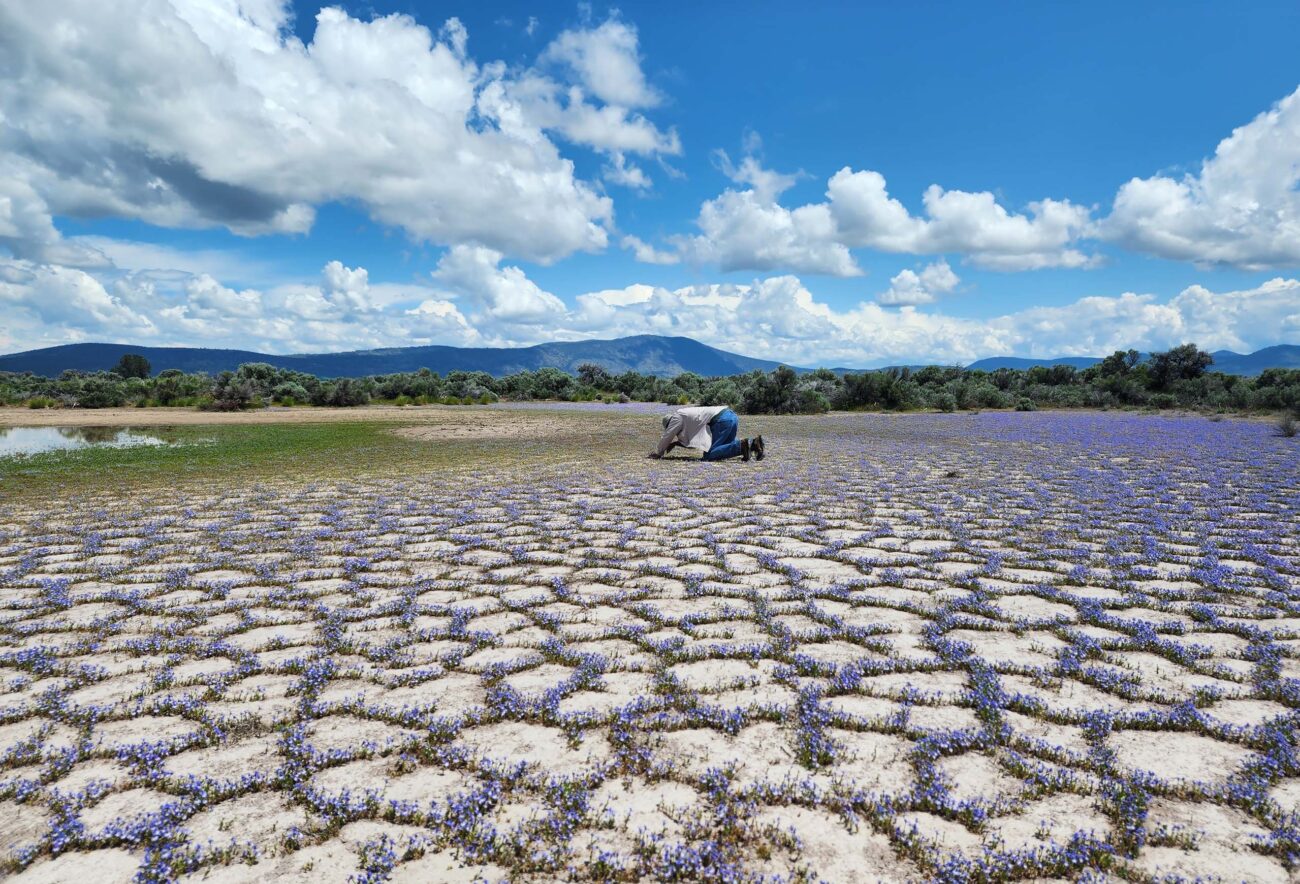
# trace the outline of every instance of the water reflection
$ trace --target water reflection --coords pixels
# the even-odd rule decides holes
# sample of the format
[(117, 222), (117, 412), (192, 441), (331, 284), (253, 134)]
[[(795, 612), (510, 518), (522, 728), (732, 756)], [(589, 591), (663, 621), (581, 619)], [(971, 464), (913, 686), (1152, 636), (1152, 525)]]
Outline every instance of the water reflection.
[(51, 451), (84, 449), (90, 447), (113, 447), (117, 448), (147, 445), (153, 446), (170, 444), (162, 430), (122, 427), (74, 426), (70, 427), (10, 427), (0, 428), (0, 457), (16, 455), (28, 455)]

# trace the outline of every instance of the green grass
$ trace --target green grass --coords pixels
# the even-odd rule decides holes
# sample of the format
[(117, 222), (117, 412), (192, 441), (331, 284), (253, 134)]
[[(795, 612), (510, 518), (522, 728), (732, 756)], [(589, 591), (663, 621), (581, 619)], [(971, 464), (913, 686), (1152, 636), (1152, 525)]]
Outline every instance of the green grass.
[(657, 439), (658, 424), (642, 415), (554, 412), (517, 415), (520, 422), (545, 417), (564, 422), (563, 439), (548, 435), (543, 427), (515, 438), (418, 441), (393, 434), (394, 428), (423, 424), (417, 412), (407, 421), (343, 419), (318, 423), (214, 424), (141, 428), (174, 444), (167, 446), (95, 447), (0, 459), (0, 501), (34, 495), (52, 499), (102, 491), (135, 490), (161, 485), (171, 487), (226, 481), (236, 488), (249, 482), (333, 480), (366, 477), (398, 477), (578, 460), (607, 455), (642, 456)]
[[(357, 419), (350, 415), (335, 421), (138, 427), (173, 444), (119, 448), (97, 447), (0, 458), (0, 501), (36, 497), (50, 502), (103, 492), (147, 490), (151, 487), (173, 488), (227, 483), (231, 489), (268, 481), (303, 482), (357, 478), (403, 478), (548, 465), (563, 461), (579, 466), (613, 459), (643, 458), (659, 438), (657, 416), (615, 412), (538, 411), (518, 413), (513, 419), (533, 425), (514, 437), (423, 441), (395, 435), (394, 428), (425, 424), (421, 414), (413, 409), (409, 421), (388, 417), (379, 420)], [(784, 437), (822, 432), (818, 423), (796, 418), (746, 418), (746, 433), (781, 431)], [(463, 420), (481, 412), (466, 410)]]
[(10, 497), (27, 493), (104, 490), (115, 487), (230, 479), (248, 480), (338, 478), (383, 472), (428, 469), (466, 462), (470, 458), (494, 460), (494, 446), (434, 445), (407, 440), (391, 433), (392, 423), (342, 421), (316, 424), (200, 425), (150, 429), (174, 445), (118, 448), (100, 447), (0, 458), (0, 496)]

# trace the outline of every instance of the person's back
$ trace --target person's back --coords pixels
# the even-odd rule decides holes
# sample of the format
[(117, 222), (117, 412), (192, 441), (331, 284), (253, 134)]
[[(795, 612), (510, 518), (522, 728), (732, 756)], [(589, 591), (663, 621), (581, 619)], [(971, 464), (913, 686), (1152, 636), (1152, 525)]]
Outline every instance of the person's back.
[(707, 451), (712, 443), (710, 424), (717, 416), (728, 410), (727, 406), (691, 406), (677, 409), (675, 415), (680, 416), (682, 425), (677, 436), (682, 440), (679, 444), (689, 448), (699, 448)]
[[(674, 413), (664, 418), (664, 432), (656, 449), (650, 456), (654, 458), (661, 458), (674, 447), (700, 448), (705, 452), (704, 460), (720, 460), (738, 456), (745, 460), (749, 459), (750, 443), (748, 439), (737, 441), (738, 418), (728, 406), (691, 406), (677, 409)], [(754, 439), (754, 450), (760, 460), (764, 455), (761, 436)]]

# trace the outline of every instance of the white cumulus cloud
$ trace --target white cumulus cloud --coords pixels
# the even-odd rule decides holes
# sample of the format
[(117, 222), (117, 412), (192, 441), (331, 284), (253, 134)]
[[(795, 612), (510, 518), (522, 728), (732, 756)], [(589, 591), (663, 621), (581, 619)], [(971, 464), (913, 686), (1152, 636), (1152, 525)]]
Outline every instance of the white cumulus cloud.
[(636, 261), (643, 263), (662, 265), (670, 265), (679, 263), (680, 257), (677, 253), (670, 251), (657, 249), (652, 245), (633, 235), (625, 235), (620, 243), (623, 248), (632, 251)]
[[(771, 270), (782, 269), (839, 276), (859, 276), (863, 273), (843, 243), (839, 243), (834, 220), (826, 204), (818, 204), (789, 209), (779, 204), (780, 196), (797, 182), (798, 176), (779, 173), (764, 167), (754, 155), (746, 155), (739, 164), (734, 164), (724, 150), (715, 152), (718, 166), (726, 176), (745, 189), (730, 189), (702, 205), (696, 223), (702, 234), (692, 237), (676, 237), (671, 240), (683, 256), (696, 263), (717, 265), (722, 270)], [(756, 134), (748, 133), (747, 146), (757, 148), (761, 143)]]
[[(455, 246), (444, 255), (433, 274), (434, 278), (457, 296), (463, 297), (478, 309), (477, 319), (493, 323), (524, 326), (541, 324), (564, 315), (565, 307), (560, 299), (536, 285), (518, 266), (501, 267), (502, 253), (483, 247)], [(544, 325), (534, 332), (539, 339), (545, 337), (547, 330)]]
[[(1191, 340), (1206, 348), (1244, 351), (1300, 340), (1300, 279), (1278, 278), (1249, 289), (1219, 291), (1195, 284), (1167, 299), (1146, 292), (1082, 298), (1066, 305), (1033, 307), (978, 320), (877, 299), (833, 307), (796, 275), (775, 275), (743, 283), (704, 283), (672, 289), (644, 284), (579, 294), (569, 303), (542, 288), (498, 252), (479, 246), (459, 246), (446, 252), (428, 284), (372, 284), (366, 269), (327, 262), (318, 280), (251, 288), (229, 287), (210, 275), (168, 271), (87, 271), (14, 259), (0, 260), (0, 309), (7, 320), (0, 332), (0, 343), (9, 350), (82, 340), (112, 340), (156, 344), (251, 347), (272, 352), (345, 350), (432, 343), (460, 345), (524, 345), (544, 341), (645, 334), (683, 335), (738, 352), (804, 365), (860, 366), (906, 362), (965, 363), (988, 355), (1103, 355), (1117, 349), (1159, 350)], [(935, 292), (958, 285), (956, 275), (942, 261), (896, 276), (890, 290)]]
[(1091, 208), (1065, 199), (1045, 198), (1029, 202), (1020, 210), (1008, 208), (992, 192), (952, 190), (933, 183), (921, 195), (921, 212), (915, 213), (889, 192), (883, 173), (845, 166), (828, 178), (825, 201), (787, 207), (780, 199), (797, 178), (767, 169), (751, 154), (735, 165), (721, 152), (719, 167), (738, 186), (702, 204), (696, 223), (700, 234), (673, 240), (684, 257), (728, 270), (788, 270), (844, 276), (861, 273), (851, 249), (918, 255), (954, 255), (978, 267), (1006, 272), (1049, 268), (1088, 269), (1101, 263), (1095, 244), (1107, 241), (1127, 250), (1204, 265), (1224, 265), (1249, 270), (1300, 266), (1300, 93), (1300, 88), (1226, 137), (1194, 173), (1133, 178), (1119, 187), (1108, 216), (1098, 219)]
[(904, 269), (890, 280), (890, 288), (877, 299), (879, 303), (887, 305), (915, 305), (931, 303), (941, 296), (954, 290), (961, 280), (943, 259), (926, 266), (918, 273), (910, 269)]
[(430, 285), (370, 285), (367, 271), (330, 261), (322, 270), (320, 281), (278, 284), (263, 288), (232, 288), (209, 274), (167, 269), (101, 271), (102, 279), (83, 270), (14, 259), (0, 259), (0, 346), (6, 351), (88, 340), (164, 345), (249, 348), (272, 352), (337, 351), (385, 346), (436, 343), (468, 345), (480, 342), (479, 336), (453, 302)]
[(1195, 285), (1168, 299), (1137, 293), (1082, 298), (1065, 305), (1024, 309), (979, 320), (909, 306), (893, 307), (872, 300), (839, 309), (819, 300), (799, 278), (779, 275), (744, 284), (695, 285), (674, 290), (645, 286), (579, 296), (577, 306), (561, 324), (566, 338), (647, 333), (686, 335), (732, 351), (804, 365), (864, 366), (907, 362), (966, 363), (990, 355), (1015, 355), (1044, 358), (1066, 355), (1105, 355), (1117, 349), (1161, 350), (1190, 340), (1205, 348), (1250, 351), (1278, 343), (1300, 340), (1300, 279), (1275, 279), (1252, 289), (1216, 292)]
[[(453, 18), (437, 34), (403, 14), (361, 20), (334, 6), (319, 11), (310, 43), (302, 43), (288, 28), (293, 13), (287, 0), (240, 0), (102, 3), (97, 0), (53, 0), (45, 4), (0, 4), (0, 216), (0, 246), (15, 258), (73, 264), (95, 258), (55, 252), (68, 246), (52, 233), (51, 216), (114, 216), (174, 227), (222, 226), (242, 234), (307, 232), (319, 205), (332, 201), (354, 201), (380, 222), (402, 228), (412, 239), (439, 244), (471, 243), (542, 262), (606, 246), (613, 216), (612, 200), (579, 178), (556, 138), (616, 156), (681, 152), (676, 133), (661, 131), (640, 112), (658, 101), (641, 72), (635, 29), (616, 20), (563, 33), (545, 54), (546, 64), (574, 81), (471, 58), (467, 30)], [(621, 179), (641, 188), (644, 173), (623, 161)]]
[(1065, 200), (1046, 199), (1029, 203), (1026, 215), (1008, 211), (991, 193), (948, 190), (933, 184), (922, 196), (925, 215), (915, 216), (897, 199), (889, 195), (884, 177), (876, 171), (842, 168), (827, 181), (826, 201), (791, 208), (781, 204), (779, 197), (795, 183), (797, 177), (767, 170), (751, 155), (735, 166), (721, 153), (721, 170), (745, 189), (730, 189), (702, 205), (696, 223), (702, 233), (674, 240), (679, 250), (692, 261), (715, 264), (724, 270), (783, 269), (852, 277), (862, 273), (850, 249), (868, 248), (883, 252), (928, 255), (955, 253), (981, 267), (1007, 271), (1060, 267), (1084, 268), (1095, 265), (1097, 259), (1075, 247), (1091, 225), (1089, 210)]
[(1165, 258), (1254, 269), (1300, 265), (1300, 88), (1234, 132), (1218, 144), (1214, 155), (1202, 163), (1198, 174), (1186, 174), (1179, 178), (1162, 175), (1130, 180), (1118, 189), (1110, 215), (1100, 224), (1103, 236), (1121, 246)]
[(632, 108), (651, 107), (660, 103), (662, 97), (646, 81), (641, 65), (636, 28), (615, 18), (611, 18), (594, 29), (575, 29), (563, 31), (543, 53), (543, 59), (566, 65), (576, 73), (587, 90), (609, 104)]
[(1072, 246), (1089, 226), (1089, 210), (1065, 200), (1046, 199), (1028, 204), (1029, 214), (1014, 214), (999, 204), (992, 193), (948, 190), (933, 184), (923, 193), (924, 216), (914, 216), (887, 192), (885, 178), (876, 171), (856, 172), (846, 166), (829, 179), (827, 194), (840, 238), (848, 245), (901, 253), (924, 254), (958, 253), (989, 269), (1024, 270), (1052, 267), (1088, 267), (1096, 261)]

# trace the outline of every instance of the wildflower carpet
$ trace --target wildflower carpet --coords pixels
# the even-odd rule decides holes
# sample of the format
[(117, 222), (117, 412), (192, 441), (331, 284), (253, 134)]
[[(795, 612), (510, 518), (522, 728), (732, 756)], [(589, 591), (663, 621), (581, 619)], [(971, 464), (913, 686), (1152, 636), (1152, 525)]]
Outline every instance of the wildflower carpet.
[(20, 882), (205, 881), (709, 880), (948, 881), (1063, 879), (1286, 881), (1300, 856), (1300, 495), (1299, 448), (1260, 423), (1107, 414), (987, 413), (979, 415), (838, 415), (763, 423), (772, 447), (763, 463), (653, 462), (629, 440), (510, 463), (311, 481), (188, 482), (182, 487), (0, 501), (0, 873)]

